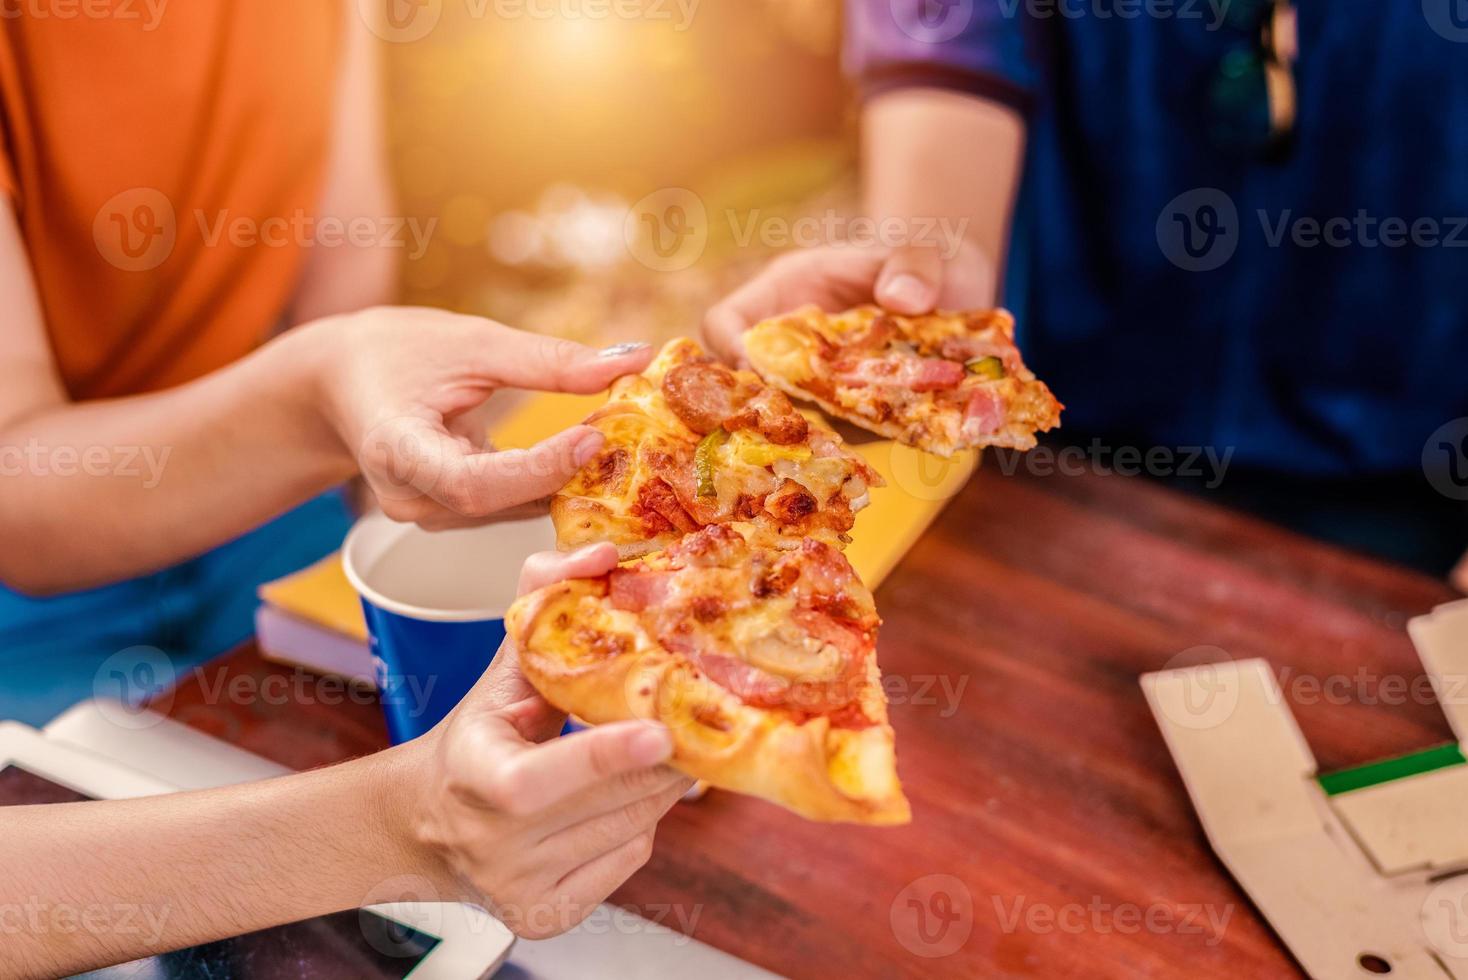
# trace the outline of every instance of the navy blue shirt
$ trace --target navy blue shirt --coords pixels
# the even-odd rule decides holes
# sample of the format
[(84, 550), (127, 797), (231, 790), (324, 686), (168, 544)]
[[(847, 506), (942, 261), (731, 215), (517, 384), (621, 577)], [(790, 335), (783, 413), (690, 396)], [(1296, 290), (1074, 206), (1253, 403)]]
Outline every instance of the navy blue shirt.
[(1006, 300), (1019, 313), (1027, 358), (1067, 405), (1065, 423), (1083, 431), (1123, 434), (1157, 445), (1233, 447), (1235, 462), (1308, 474), (1335, 475), (1406, 471), (1420, 466), (1424, 443), (1441, 424), (1468, 414), (1468, 0), (1300, 0), (1297, 124), (1293, 149), (1279, 158), (1221, 148), (1210, 129), (1218, 122), (1208, 92), (1227, 53), (1255, 47), (1255, 33), (1221, 17), (1223, 0), (887, 0), (848, 0), (848, 66), (867, 94), (902, 85), (940, 85), (1008, 102), (1027, 114), (1029, 145)]

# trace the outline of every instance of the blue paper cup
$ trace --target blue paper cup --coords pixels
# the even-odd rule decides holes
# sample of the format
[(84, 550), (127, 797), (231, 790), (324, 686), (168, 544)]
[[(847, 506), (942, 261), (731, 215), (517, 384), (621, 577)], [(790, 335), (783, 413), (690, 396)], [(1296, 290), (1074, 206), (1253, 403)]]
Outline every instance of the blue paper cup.
[(488, 667), (505, 636), (504, 613), (515, 598), (521, 565), (534, 552), (555, 549), (555, 533), (549, 518), (498, 523), (472, 529), (430, 533), (376, 514), (360, 519), (347, 538), (342, 554), (346, 575), (361, 597), (378, 687), (392, 743), (398, 744), (428, 732), (457, 704)]

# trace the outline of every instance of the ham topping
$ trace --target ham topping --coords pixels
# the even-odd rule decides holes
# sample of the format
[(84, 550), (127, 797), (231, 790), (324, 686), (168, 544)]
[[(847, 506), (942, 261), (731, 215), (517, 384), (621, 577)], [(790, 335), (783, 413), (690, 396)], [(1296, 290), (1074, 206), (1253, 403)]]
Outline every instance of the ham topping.
[(655, 572), (638, 569), (617, 568), (611, 572), (609, 578), (609, 601), (614, 608), (639, 613), (651, 606), (655, 606), (664, 602), (670, 590), (673, 576), (672, 572)]
[(868, 357), (853, 361), (844, 358), (833, 364), (832, 378), (838, 383), (852, 387), (877, 386), (901, 388), (919, 392), (935, 391), (959, 387), (966, 375), (962, 363), (936, 358), (921, 358), (891, 355), (882, 357)]
[(961, 431), (965, 438), (973, 438), (997, 433), (1006, 421), (1004, 404), (998, 392), (990, 388), (981, 387), (975, 390), (965, 407)]
[(1019, 350), (1013, 343), (1006, 341), (987, 340), (972, 336), (944, 338), (940, 346), (940, 352), (944, 358), (964, 363), (977, 359), (987, 357), (997, 357), (1003, 365), (1007, 374), (1013, 375), (1022, 373), (1024, 369)]
[[(811, 714), (829, 714), (858, 699), (866, 677), (863, 657), (878, 623), (873, 609), (861, 608), (845, 591), (855, 574), (840, 553), (828, 545), (807, 539), (798, 554), (788, 553), (770, 562), (764, 552), (752, 557), (744, 538), (728, 526), (712, 525), (686, 537), (665, 552), (673, 570), (657, 570), (644, 567), (618, 568), (609, 574), (609, 601), (614, 608), (636, 612), (661, 645), (684, 655), (712, 681), (751, 705), (781, 707)], [(691, 572), (695, 568), (742, 568), (750, 570), (735, 581), (746, 582), (749, 591), (709, 592), (698, 583), (720, 581)], [(784, 595), (788, 613), (769, 619), (742, 620), (759, 601), (778, 601)], [(756, 623), (767, 623), (758, 633), (741, 641), (744, 648), (731, 649), (731, 636), (741, 636)]]

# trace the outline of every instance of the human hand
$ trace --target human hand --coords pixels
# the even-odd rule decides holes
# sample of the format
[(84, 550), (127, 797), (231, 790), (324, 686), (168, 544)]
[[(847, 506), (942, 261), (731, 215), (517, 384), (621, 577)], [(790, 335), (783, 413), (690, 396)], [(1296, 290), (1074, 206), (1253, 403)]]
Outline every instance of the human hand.
[[(465, 885), (518, 936), (543, 939), (574, 927), (649, 859), (657, 823), (693, 783), (665, 765), (673, 746), (664, 726), (638, 721), (610, 724), (556, 739), (563, 717), (537, 695), (519, 672), (515, 646), (507, 641), (489, 671), (450, 716), (428, 736), (426, 782), (414, 823), (416, 837), (427, 850), (426, 864), (445, 892), (462, 892)], [(566, 555), (546, 553), (527, 560), (520, 584), (521, 594), (567, 578), (603, 575), (617, 565), (616, 548), (603, 543)]]
[(606, 388), (617, 377), (642, 370), (652, 358), (647, 344), (619, 345), (600, 352), (571, 342), (518, 331), (486, 319), (432, 309), (384, 307), (319, 321), (301, 330), (297, 344), (308, 344), (317, 361), (318, 400), (326, 422), (352, 459), (387, 516), (434, 530), (479, 523), (491, 515), (516, 516), (516, 508), (537, 501), (560, 489), (600, 447), (604, 437), (589, 426), (575, 426), (525, 450), (495, 451), (484, 443), (483, 425), (476, 411), (500, 387), (593, 394)]
[(742, 334), (759, 322), (811, 303), (830, 313), (873, 302), (894, 313), (917, 315), (937, 309), (968, 309), (992, 306), (996, 296), (996, 274), (991, 260), (972, 243), (963, 242), (951, 258), (945, 258), (941, 249), (929, 246), (888, 247), (880, 246), (831, 245), (789, 252), (777, 258), (750, 280), (707, 312), (702, 331), (709, 347), (730, 363), (743, 363)]

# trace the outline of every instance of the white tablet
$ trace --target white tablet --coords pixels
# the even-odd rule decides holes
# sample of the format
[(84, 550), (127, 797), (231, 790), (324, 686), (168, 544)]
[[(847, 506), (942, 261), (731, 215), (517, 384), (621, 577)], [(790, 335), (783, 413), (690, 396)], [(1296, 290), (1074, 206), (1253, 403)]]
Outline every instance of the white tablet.
[[(500, 923), (478, 909), (458, 904), (400, 903), (338, 913), (100, 970), (85, 976), (113, 980), (174, 976), (204, 976), (226, 980), (296, 976), (333, 980), (402, 980), (471, 980), (488, 975), (504, 963), (515, 937)], [(127, 798), (174, 792), (177, 788), (157, 778), (71, 746), (50, 741), (34, 729), (12, 722), (0, 722), (0, 806)]]

